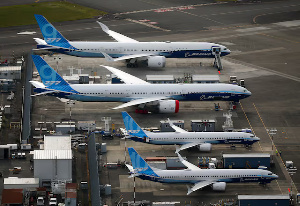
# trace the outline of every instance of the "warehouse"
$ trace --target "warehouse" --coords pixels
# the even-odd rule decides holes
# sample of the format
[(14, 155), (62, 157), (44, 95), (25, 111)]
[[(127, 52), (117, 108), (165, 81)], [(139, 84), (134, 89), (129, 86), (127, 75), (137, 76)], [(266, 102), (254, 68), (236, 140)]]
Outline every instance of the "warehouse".
[(21, 66), (2, 66), (4, 67), (0, 67), (0, 79), (9, 79), (20, 80), (21, 78)]
[(253, 153), (249, 154), (223, 154), (223, 162), (224, 168), (240, 169), (245, 168), (250, 168), (248, 169), (254, 168), (252, 169), (257, 168), (261, 166), (266, 166), (264, 167), (270, 168), (270, 154), (266, 153)]
[(166, 84), (175, 83), (175, 79), (173, 75), (146, 75), (146, 81), (150, 83), (157, 84)]
[(270, 206), (278, 205), (279, 206), (289, 206), (290, 204), (290, 200), (289, 195), (238, 195), (238, 205), (241, 206), (255, 206), (259, 205)]
[(218, 75), (192, 75), (192, 82), (195, 83), (220, 83), (220, 79)]
[(7, 177), (9, 178), (4, 178), (4, 189), (22, 189), (35, 188), (39, 187), (39, 178), (25, 178), (11, 177)]

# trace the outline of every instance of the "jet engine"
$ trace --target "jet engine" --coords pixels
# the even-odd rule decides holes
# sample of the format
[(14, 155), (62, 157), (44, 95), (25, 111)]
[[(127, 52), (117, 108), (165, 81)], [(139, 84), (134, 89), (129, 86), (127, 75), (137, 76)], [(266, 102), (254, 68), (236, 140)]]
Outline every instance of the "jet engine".
[(219, 182), (217, 183), (213, 183), (212, 185), (212, 189), (215, 191), (225, 191), (226, 187), (226, 183), (224, 182)]
[(204, 143), (206, 144), (202, 144), (198, 145), (198, 147), (199, 151), (206, 152), (210, 152), (212, 148), (212, 145), (209, 143)]
[(177, 100), (160, 100), (158, 104), (158, 112), (161, 113), (178, 113), (179, 109), (179, 101)]
[(148, 67), (158, 67), (160, 68), (165, 67), (166, 59), (164, 56), (151, 56), (147, 58), (147, 61)]

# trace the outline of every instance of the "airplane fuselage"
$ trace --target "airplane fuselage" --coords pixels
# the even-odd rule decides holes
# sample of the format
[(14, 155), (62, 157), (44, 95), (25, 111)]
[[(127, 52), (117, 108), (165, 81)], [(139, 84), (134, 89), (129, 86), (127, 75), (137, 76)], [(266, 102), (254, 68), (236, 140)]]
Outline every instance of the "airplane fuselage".
[(169, 132), (145, 132), (148, 137), (141, 138), (137, 137), (131, 137), (132, 140), (151, 144), (162, 145), (182, 145), (195, 142), (201, 144), (205, 143), (216, 144), (245, 144), (250, 145), (260, 140), (251, 133), (239, 132), (189, 132), (185, 133)]
[[(154, 97), (167, 97), (171, 99), (182, 101), (211, 101), (215, 100), (222, 101), (232, 101), (236, 102), (251, 95), (251, 93), (246, 89), (237, 85), (225, 84), (147, 84), (143, 85), (123, 84), (72, 84), (71, 86), (77, 93), (70, 94), (61, 92), (55, 92), (48, 95), (75, 100), (89, 102), (128, 102), (135, 99)], [(34, 91), (38, 93), (47, 91), (47, 89), (35, 88)]]
[(278, 178), (278, 176), (269, 171), (260, 169), (211, 169), (191, 170), (187, 169), (185, 170), (154, 170), (157, 175), (148, 175), (142, 174), (137, 177), (142, 178), (140, 179), (155, 181), (163, 183), (196, 183), (202, 181), (224, 182), (228, 183), (241, 182), (256, 182), (269, 183), (273, 180)]
[[(221, 56), (224, 56), (230, 54), (230, 50), (223, 46), (218, 44), (206, 42), (135, 42), (131, 43), (115, 42), (89, 42), (69, 41), (70, 45), (77, 49), (72, 50), (64, 49), (63, 48), (51, 49), (51, 51), (79, 57), (104, 57), (101, 52), (104, 52), (114, 58), (121, 57), (126, 55), (145, 54), (160, 56), (164, 56), (167, 58), (215, 58), (215, 54), (213, 53), (212, 48), (217, 47), (221, 47)], [(51, 47), (50, 45), (38, 44), (36, 48), (44, 48)]]

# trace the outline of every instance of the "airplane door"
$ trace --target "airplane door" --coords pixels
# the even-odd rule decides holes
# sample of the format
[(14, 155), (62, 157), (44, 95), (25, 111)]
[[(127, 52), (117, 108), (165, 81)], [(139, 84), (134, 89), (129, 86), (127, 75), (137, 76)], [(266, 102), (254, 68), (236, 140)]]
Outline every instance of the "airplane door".
[(125, 96), (127, 97), (131, 97), (130, 96), (131, 91), (130, 90), (126, 90), (125, 92)]
[(149, 137), (144, 137), (144, 142), (149, 143), (150, 141)]
[(221, 48), (217, 46), (212, 46), (211, 51), (212, 51), (212, 55), (216, 55), (221, 54)]

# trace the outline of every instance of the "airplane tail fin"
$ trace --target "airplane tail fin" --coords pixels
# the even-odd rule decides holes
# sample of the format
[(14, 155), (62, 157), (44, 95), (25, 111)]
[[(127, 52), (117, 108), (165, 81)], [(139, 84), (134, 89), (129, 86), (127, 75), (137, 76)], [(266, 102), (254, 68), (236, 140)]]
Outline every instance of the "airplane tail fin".
[(46, 87), (48, 89), (58, 90), (61, 91), (71, 93), (79, 93), (73, 89), (60, 75), (43, 60), (40, 56), (36, 55), (32, 55), (32, 58), (35, 65), (40, 75), (40, 77), (43, 83)]
[(34, 15), (39, 26), (45, 41), (46, 41), (47, 44), (54, 46), (62, 47), (68, 49), (75, 50), (76, 48), (72, 46), (66, 38), (57, 30), (56, 29), (45, 17), (41, 15), (36, 14)]
[(134, 169), (135, 173), (142, 174), (150, 176), (158, 176), (153, 170), (140, 155), (136, 152), (134, 148), (130, 147), (131, 148), (128, 148), (129, 155), (131, 160), (133, 169)]
[(122, 114), (125, 127), (128, 133), (128, 134), (133, 136), (143, 138), (148, 136), (145, 133), (140, 127), (134, 120), (127, 112), (123, 111)]

